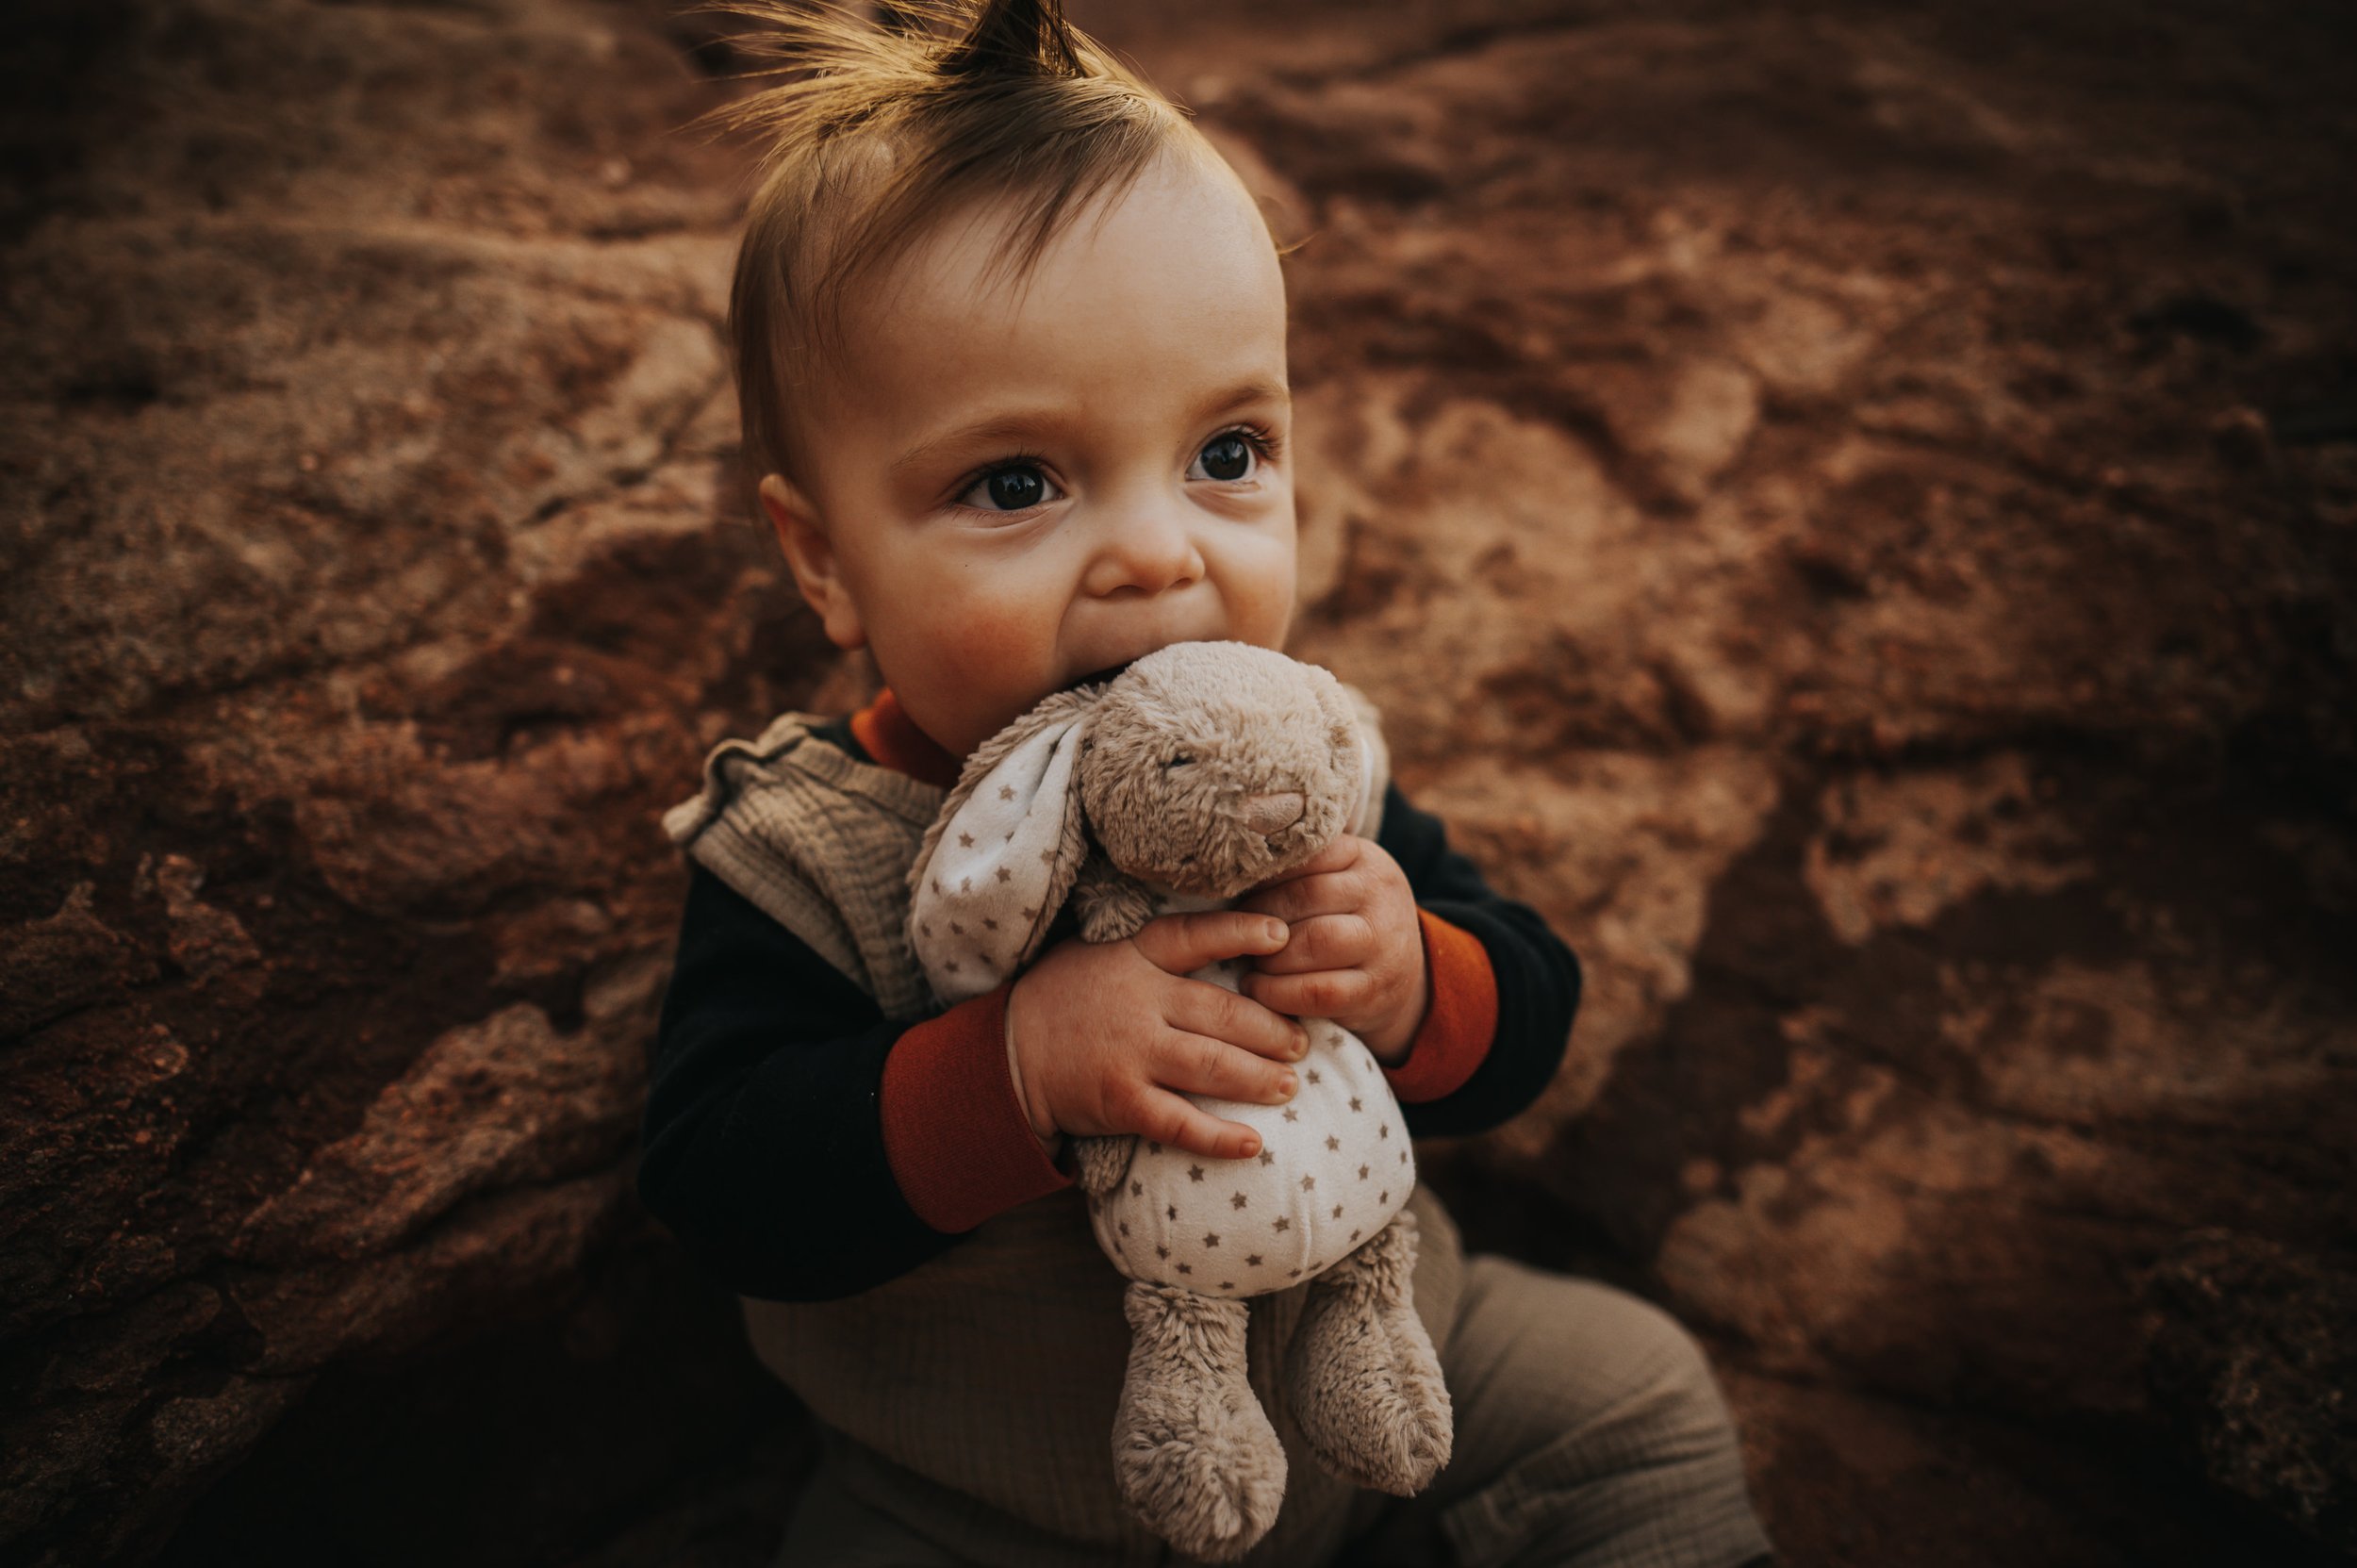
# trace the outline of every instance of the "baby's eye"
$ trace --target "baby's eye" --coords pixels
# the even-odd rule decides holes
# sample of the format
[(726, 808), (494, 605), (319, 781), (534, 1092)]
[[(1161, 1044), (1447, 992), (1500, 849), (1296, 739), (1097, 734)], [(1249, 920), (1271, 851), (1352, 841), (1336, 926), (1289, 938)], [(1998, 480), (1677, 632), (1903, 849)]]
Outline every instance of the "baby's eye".
[(994, 470), (959, 496), (960, 503), (982, 510), (1002, 511), (1020, 511), (1061, 498), (1062, 494), (1037, 467), (1027, 463), (1010, 465)]
[(1261, 454), (1248, 436), (1241, 431), (1230, 431), (1214, 437), (1202, 448), (1187, 473), (1187, 478), (1205, 478), (1226, 482), (1241, 480), (1251, 476)]

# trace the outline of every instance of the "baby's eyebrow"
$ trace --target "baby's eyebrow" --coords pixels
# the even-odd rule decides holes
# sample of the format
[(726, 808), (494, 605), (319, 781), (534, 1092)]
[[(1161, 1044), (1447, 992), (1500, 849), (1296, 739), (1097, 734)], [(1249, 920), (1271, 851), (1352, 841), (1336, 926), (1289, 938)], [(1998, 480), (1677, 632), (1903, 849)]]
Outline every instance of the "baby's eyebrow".
[(997, 414), (922, 440), (891, 462), (888, 470), (897, 475), (924, 467), (944, 452), (979, 444), (1034, 440), (1078, 422), (1078, 411), (1063, 409), (1041, 410)]
[[(889, 471), (896, 475), (925, 467), (944, 452), (979, 445), (1014, 441), (1034, 441), (1081, 422), (1086, 412), (1077, 407), (1046, 407), (1037, 409), (997, 412), (981, 420), (923, 439), (889, 463)], [(1290, 405), (1291, 392), (1282, 381), (1255, 376), (1225, 388), (1198, 402), (1186, 422), (1198, 423), (1217, 414), (1254, 404), (1274, 403)]]
[(1204, 399), (1197, 405), (1189, 422), (1195, 422), (1231, 409), (1254, 404), (1273, 402), (1291, 405), (1290, 388), (1281, 381), (1255, 376), (1235, 384)]

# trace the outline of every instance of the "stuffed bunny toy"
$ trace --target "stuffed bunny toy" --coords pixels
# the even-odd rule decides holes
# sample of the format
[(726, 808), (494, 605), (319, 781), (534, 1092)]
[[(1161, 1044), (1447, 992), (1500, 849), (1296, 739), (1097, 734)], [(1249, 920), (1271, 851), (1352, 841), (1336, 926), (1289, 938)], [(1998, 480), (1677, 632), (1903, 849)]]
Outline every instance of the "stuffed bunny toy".
[[(1116, 1477), (1126, 1502), (1152, 1530), (1193, 1557), (1223, 1562), (1245, 1553), (1274, 1523), (1285, 1491), (1285, 1452), (1246, 1378), (1247, 1300), (1306, 1283), (1310, 1292), (1284, 1365), (1283, 1397), (1312, 1454), (1337, 1477), (1403, 1496), (1421, 1490), (1449, 1458), (1452, 1411), (1432, 1345), (1411, 1305), (1414, 1217), (1403, 1211), (1416, 1176), (1403, 1116), (1369, 1048), (1331, 1020), (1303, 1019), (1310, 1040), (1294, 1099), (1279, 1107), (1191, 1097), (1212, 1114), (1255, 1128), (1263, 1147), (1254, 1159), (1220, 1162), (1129, 1136), (1076, 1139), (1072, 1153), (1096, 1240), (1129, 1285), (1124, 1300), (1133, 1342), (1113, 1434)], [(1068, 895), (1086, 941), (1124, 940), (1159, 914), (1215, 909), (1309, 859), (1372, 811), (1373, 752), (1347, 693), (1328, 672), (1262, 648), (1219, 642), (1174, 644), (1138, 660), (1111, 681), (1053, 694), (976, 751), (926, 835), (912, 869), (911, 943), (940, 999), (950, 1004), (999, 985), (1033, 955)], [(1235, 991), (1245, 966), (1229, 959), (1195, 975)]]

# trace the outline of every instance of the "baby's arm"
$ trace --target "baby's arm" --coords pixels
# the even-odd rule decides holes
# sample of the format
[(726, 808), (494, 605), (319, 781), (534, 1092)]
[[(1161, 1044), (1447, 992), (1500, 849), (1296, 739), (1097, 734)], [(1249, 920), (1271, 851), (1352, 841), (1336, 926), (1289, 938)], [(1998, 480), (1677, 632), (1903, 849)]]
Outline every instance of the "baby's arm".
[(1004, 988), (915, 1025), (886, 1021), (874, 1000), (766, 914), (701, 867), (694, 868), (671, 985), (663, 1009), (637, 1180), (640, 1197), (717, 1279), (743, 1296), (813, 1301), (856, 1294), (906, 1272), (948, 1248), (982, 1218), (1068, 1184), (1033, 1138), (1007, 1077), (1001, 1027)]

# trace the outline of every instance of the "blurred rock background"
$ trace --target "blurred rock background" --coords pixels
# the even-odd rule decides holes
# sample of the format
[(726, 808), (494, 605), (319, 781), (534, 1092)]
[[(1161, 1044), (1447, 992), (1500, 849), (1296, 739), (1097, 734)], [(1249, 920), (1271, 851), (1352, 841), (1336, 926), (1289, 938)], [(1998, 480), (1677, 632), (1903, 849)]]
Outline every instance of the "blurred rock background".
[[(2357, 1553), (2357, 25), (2337, 7), (1556, 1), (1353, 6), (1075, 0), (1073, 12), (1197, 111), (1292, 238), (1304, 472), (1305, 657), (1332, 665), (1384, 703), (1402, 782), (1587, 958), (1591, 989), (1560, 1081), (1525, 1118), (1429, 1161), (1474, 1240), (1646, 1292), (1706, 1337), (1742, 1423), (1760, 1507), (1793, 1564), (2327, 1563)], [(629, 1192), (643, 1064), (684, 877), (654, 825), (713, 741), (791, 705), (852, 701), (868, 675), (825, 648), (730, 487), (733, 406), (718, 334), (743, 157), (677, 132), (727, 91), (724, 29), (646, 0), (29, 0), (0, 28), (0, 1558), (15, 1563), (762, 1564), (810, 1456), (800, 1420), (744, 1352), (733, 1300), (701, 1280)]]

